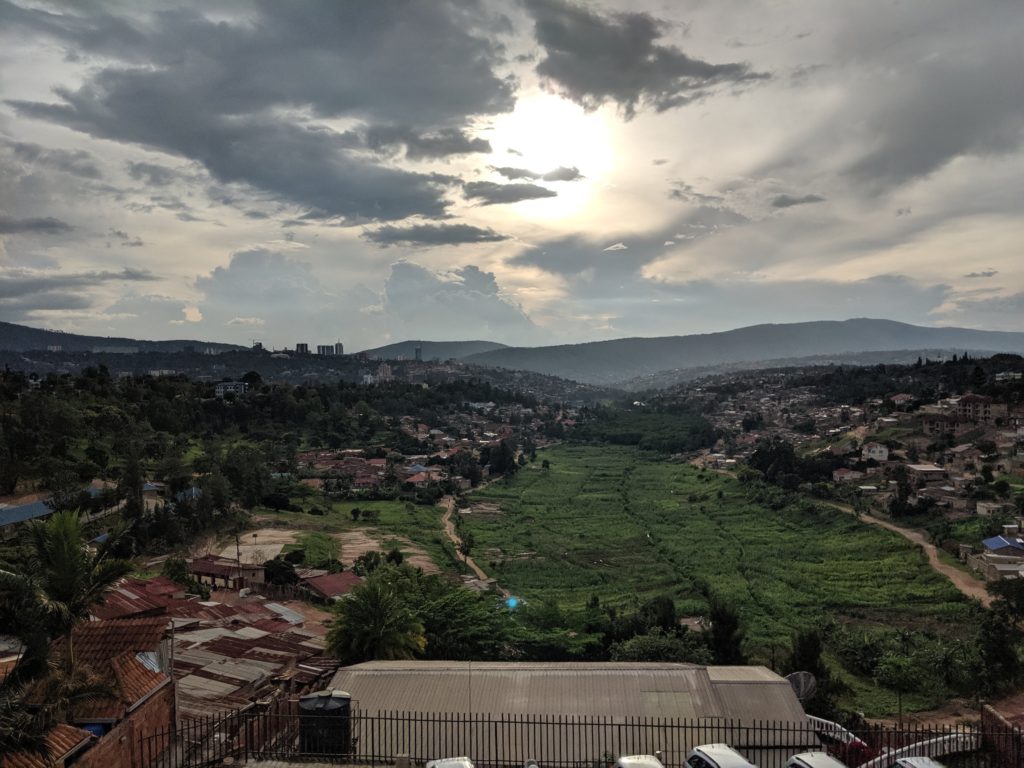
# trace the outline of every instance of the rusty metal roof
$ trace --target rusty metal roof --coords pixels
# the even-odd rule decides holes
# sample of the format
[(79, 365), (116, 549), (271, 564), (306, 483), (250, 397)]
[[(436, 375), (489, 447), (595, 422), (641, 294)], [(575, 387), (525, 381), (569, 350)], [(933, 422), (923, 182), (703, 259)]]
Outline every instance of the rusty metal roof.
[(38, 754), (23, 751), (0, 756), (0, 768), (49, 768), (53, 765), (63, 764), (62, 760), (85, 746), (94, 738), (89, 732), (67, 724), (58, 724), (47, 733), (46, 740), (53, 762)]
[(109, 620), (81, 623), (74, 629), (74, 642), (76, 659), (88, 664), (101, 664), (127, 652), (136, 653), (158, 650), (165, 635), (169, 632), (170, 620), (165, 616), (117, 620)]

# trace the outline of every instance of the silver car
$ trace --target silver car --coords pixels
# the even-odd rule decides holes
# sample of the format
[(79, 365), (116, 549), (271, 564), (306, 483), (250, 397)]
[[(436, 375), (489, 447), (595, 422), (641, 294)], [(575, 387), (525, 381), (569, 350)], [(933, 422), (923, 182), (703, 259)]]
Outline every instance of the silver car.
[(847, 768), (845, 764), (825, 752), (818, 751), (801, 753), (790, 757), (786, 764), (787, 768)]
[(757, 768), (757, 766), (750, 762), (738, 752), (726, 744), (721, 743), (697, 746), (691, 751), (686, 761), (688, 768)]

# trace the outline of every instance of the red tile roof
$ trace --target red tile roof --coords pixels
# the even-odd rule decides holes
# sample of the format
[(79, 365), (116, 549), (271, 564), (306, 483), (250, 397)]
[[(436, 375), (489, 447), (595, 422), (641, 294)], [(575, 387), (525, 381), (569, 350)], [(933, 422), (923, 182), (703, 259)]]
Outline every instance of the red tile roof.
[(143, 618), (99, 621), (80, 624), (74, 631), (73, 639), (76, 658), (84, 663), (96, 665), (109, 662), (122, 654), (154, 651), (158, 650), (162, 641), (169, 629), (169, 619), (165, 616)]
[(344, 571), (339, 573), (331, 573), (306, 579), (302, 582), (312, 590), (326, 599), (347, 594), (358, 584), (363, 580), (352, 571)]
[(22, 751), (0, 757), (0, 768), (49, 768), (54, 764), (60, 763), (63, 759), (92, 740), (93, 736), (89, 732), (67, 724), (58, 724), (47, 735), (46, 740), (53, 762), (38, 754)]

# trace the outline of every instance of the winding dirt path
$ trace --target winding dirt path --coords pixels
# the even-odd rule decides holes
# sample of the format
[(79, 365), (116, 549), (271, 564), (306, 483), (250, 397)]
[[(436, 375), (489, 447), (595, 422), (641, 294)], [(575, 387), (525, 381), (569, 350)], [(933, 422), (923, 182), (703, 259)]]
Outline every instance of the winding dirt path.
[[(992, 599), (987, 590), (985, 582), (966, 573), (952, 565), (943, 562), (939, 557), (937, 548), (927, 540), (924, 534), (916, 530), (908, 529), (866, 513), (862, 513), (859, 519), (867, 523), (875, 525), (898, 534), (923, 549), (933, 570), (949, 579), (958, 590), (967, 597), (977, 599), (986, 607), (990, 607)], [(851, 515), (856, 515), (855, 510), (848, 505), (832, 502), (825, 502), (830, 506)]]
[[(445, 507), (445, 512), (442, 518), (445, 533), (454, 546), (457, 553), (479, 580), (486, 581), (491, 578), (475, 562), (470, 556), (461, 554), (460, 546), (462, 542), (456, 531), (452, 516), (455, 510), (455, 499), (450, 496), (444, 496), (439, 504)], [(511, 594), (499, 585), (495, 584), (495, 588), (503, 597), (507, 597)]]

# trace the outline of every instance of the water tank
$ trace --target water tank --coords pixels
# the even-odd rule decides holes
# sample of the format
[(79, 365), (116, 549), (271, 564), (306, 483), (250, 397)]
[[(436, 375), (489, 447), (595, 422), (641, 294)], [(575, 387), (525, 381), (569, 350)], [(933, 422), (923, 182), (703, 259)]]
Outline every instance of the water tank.
[(351, 753), (351, 696), (347, 692), (335, 690), (323, 690), (302, 696), (299, 700), (300, 752), (304, 754), (340, 755)]

